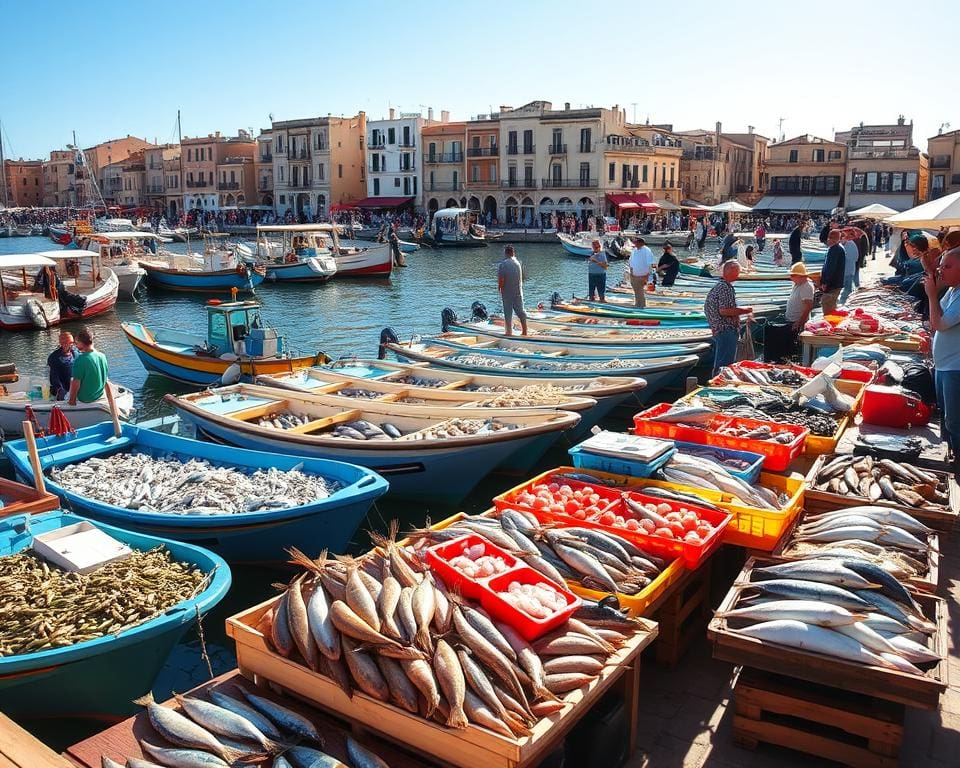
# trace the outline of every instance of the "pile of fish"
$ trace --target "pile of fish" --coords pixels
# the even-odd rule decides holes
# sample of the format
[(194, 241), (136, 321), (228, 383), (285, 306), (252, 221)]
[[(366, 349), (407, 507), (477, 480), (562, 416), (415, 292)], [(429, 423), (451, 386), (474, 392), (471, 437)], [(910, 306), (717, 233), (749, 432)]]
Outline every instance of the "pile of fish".
[(881, 568), (865, 560), (846, 556), (798, 561), (753, 568), (747, 582), (736, 582), (737, 600), (732, 609), (716, 615), (723, 617), (732, 631), (770, 643), (867, 665), (897, 670), (917, 675), (925, 674), (920, 667), (940, 660), (938, 653), (931, 649), (931, 637), (936, 631), (936, 626), (900, 582)]
[[(732, 410), (727, 410), (725, 404), (722, 410), (719, 404), (698, 399), (687, 403), (674, 404), (665, 412), (652, 416), (642, 416), (646, 421), (670, 423), (700, 429), (708, 429), (719, 434), (749, 439), (766, 440), (787, 444), (796, 439), (796, 435), (787, 430), (774, 430), (769, 424), (758, 427), (747, 427), (731, 423), (717, 424), (717, 417), (740, 415)], [(766, 421), (779, 421), (761, 412), (758, 416), (750, 416)], [(836, 425), (831, 421), (834, 425), (831, 435), (835, 432)]]
[(737, 471), (744, 470), (751, 466), (752, 462), (710, 446), (689, 444), (683, 447), (678, 447), (676, 456), (687, 457), (699, 460), (699, 463), (710, 462), (706, 465), (712, 469), (715, 465), (726, 471), (732, 470)]
[(388, 377), (388, 381), (420, 387), (439, 388), (447, 385), (449, 382), (445, 380), (410, 374), (404, 374), (396, 377)]
[(479, 725), (508, 738), (529, 734), (534, 722), (565, 707), (559, 696), (589, 683), (602, 672), (610, 655), (640, 626), (611, 607), (587, 602), (567, 624), (529, 644), (509, 626), (492, 620), (484, 611), (447, 590), (443, 582), (435, 578), (415, 551), (396, 542), (394, 526), (389, 537), (375, 536), (378, 548), (362, 559), (310, 560), (294, 550), (294, 562), (305, 568), (256, 625), (276, 653), (291, 658), (330, 679), (351, 697), (356, 689), (370, 697), (456, 729)]
[[(784, 494), (779, 494), (759, 484), (752, 485), (731, 474), (722, 466), (705, 457), (691, 457), (679, 452), (672, 455), (669, 461), (657, 471), (656, 477), (680, 485), (720, 492), (731, 495), (737, 503), (756, 508), (780, 511), (786, 504), (789, 498)], [(642, 492), (647, 493), (652, 489), (644, 488)]]
[[(625, 342), (644, 340), (656, 340), (669, 341), (674, 340), (685, 341), (689, 339), (691, 331), (685, 328), (673, 328), (641, 329), (635, 326), (627, 326), (616, 330), (622, 336)], [(573, 324), (568, 328), (565, 324), (535, 331), (531, 335), (538, 336), (580, 337), (585, 341), (589, 341), (592, 337), (592, 332), (586, 332)]]
[(335, 394), (346, 397), (361, 399), (376, 399), (382, 396), (384, 393), (356, 387), (349, 387), (338, 390)]
[(402, 436), (403, 432), (396, 426), (388, 422), (381, 423), (379, 426), (367, 420), (360, 419), (338, 425), (325, 435), (361, 441), (372, 440), (385, 440), (396, 439)]
[[(272, 768), (388, 768), (387, 763), (352, 737), (346, 736), (346, 763), (308, 744), (325, 748), (325, 739), (311, 720), (271, 699), (238, 686), (233, 696), (217, 688), (208, 692), (211, 700), (177, 695), (179, 710), (157, 704), (149, 694), (136, 702), (145, 706), (152, 727), (171, 747), (156, 745), (154, 739), (140, 738), (141, 751), (155, 761), (127, 757), (126, 768), (159, 768), (169, 766), (176, 768), (229, 768), (234, 765), (268, 765)], [(124, 768), (121, 764), (103, 755), (101, 768)]]
[(50, 469), (50, 479), (68, 491), (115, 506), (147, 512), (193, 515), (215, 515), (262, 511), (298, 506), (324, 499), (344, 487), (338, 481), (315, 474), (307, 474), (295, 468), (287, 471), (271, 468), (247, 473), (238, 468), (217, 466), (203, 459), (181, 457), (169, 452), (157, 457), (139, 449), (103, 457), (94, 457), (72, 464)]
[(83, 575), (49, 567), (45, 561), (27, 551), (0, 558), (0, 592), (3, 596), (0, 613), (0, 657), (43, 651), (117, 634), (155, 617), (198, 593), (206, 580), (204, 574), (189, 564), (173, 561), (168, 550), (158, 548), (147, 551), (135, 551), (126, 559), (109, 563), (89, 574)]
[(304, 415), (300, 415), (287, 411), (282, 411), (260, 417), (256, 422), (257, 426), (282, 430), (286, 430), (296, 427), (302, 426), (310, 421), (311, 417)]
[(517, 424), (504, 422), (491, 418), (486, 420), (461, 418), (453, 418), (412, 434), (411, 439), (418, 440), (441, 439), (479, 435), (511, 430), (519, 428)]
[(791, 536), (790, 542), (804, 542), (820, 544), (846, 542), (865, 542), (886, 548), (899, 550), (914, 558), (926, 558), (929, 551), (936, 549), (933, 530), (906, 513), (891, 507), (871, 506), (856, 506), (818, 515), (804, 517)]
[(871, 456), (841, 455), (827, 458), (814, 479), (813, 488), (845, 496), (858, 496), (873, 502), (884, 500), (910, 507), (935, 509), (949, 512), (949, 488), (945, 478), (920, 469), (908, 464), (887, 459), (875, 459)]
[[(471, 383), (463, 387), (461, 391), (472, 392), (507, 393), (515, 392), (519, 389), (514, 386), (501, 385), (479, 384)], [(591, 385), (583, 383), (565, 383), (560, 387), (555, 387), (552, 385), (531, 385), (519, 388), (523, 390), (535, 388), (542, 386), (546, 390), (555, 389), (565, 395), (569, 395), (586, 389)]]
[(780, 423), (794, 424), (808, 428), (813, 435), (831, 437), (838, 431), (838, 416), (807, 406), (803, 406), (777, 390), (765, 389), (756, 392), (751, 391), (739, 393), (736, 397), (726, 398), (722, 401), (724, 415)]
[(559, 404), (569, 396), (564, 390), (554, 386), (546, 385), (529, 385), (521, 388), (504, 392), (493, 397), (476, 403), (476, 406), (502, 408), (521, 407), (544, 404)]
[[(728, 423), (716, 427), (713, 431), (720, 435), (739, 438), (774, 442), (785, 445), (792, 443), (797, 438), (796, 434), (788, 430), (782, 430), (766, 424), (755, 427), (750, 427), (740, 424)], [(829, 434), (833, 435), (835, 430), (831, 430)]]
[(446, 359), (464, 364), (473, 367), (493, 367), (507, 369), (521, 369), (550, 371), (561, 370), (619, 369), (637, 367), (637, 361), (603, 358), (582, 362), (566, 361), (554, 358), (524, 359), (512, 359), (508, 357), (497, 357), (475, 353), (462, 353), (453, 355)]
[(721, 383), (726, 382), (736, 382), (761, 385), (776, 385), (797, 388), (810, 381), (810, 377), (792, 367), (782, 366), (777, 366), (766, 369), (758, 369), (735, 365), (727, 367), (721, 367), (717, 377)]

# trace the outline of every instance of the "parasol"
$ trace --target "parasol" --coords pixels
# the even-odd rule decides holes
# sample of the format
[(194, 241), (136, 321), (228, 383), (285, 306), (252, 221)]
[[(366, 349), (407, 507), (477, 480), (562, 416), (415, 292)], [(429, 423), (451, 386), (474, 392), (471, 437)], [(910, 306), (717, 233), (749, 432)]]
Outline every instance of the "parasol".
[(944, 226), (960, 226), (960, 192), (941, 197), (900, 213), (895, 214), (885, 219), (887, 223), (898, 228), (938, 228)]

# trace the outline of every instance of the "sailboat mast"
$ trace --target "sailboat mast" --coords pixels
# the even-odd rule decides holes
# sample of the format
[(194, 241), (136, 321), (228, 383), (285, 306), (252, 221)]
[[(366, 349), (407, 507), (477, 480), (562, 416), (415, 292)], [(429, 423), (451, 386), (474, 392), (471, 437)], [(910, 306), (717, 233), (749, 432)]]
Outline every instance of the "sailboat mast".
[(179, 151), (179, 174), (180, 178), (178, 187), (181, 191), (181, 204), (180, 202), (181, 213), (185, 215), (184, 204), (186, 197), (182, 191), (185, 184), (183, 169), (183, 152), (182, 147), (181, 124), (180, 111), (178, 108), (177, 117), (178, 143)]
[(8, 207), (9, 203), (5, 163), (3, 152), (3, 141), (2, 122), (0, 122), (0, 184), (2, 184), (3, 196), (2, 201), (3, 207)]

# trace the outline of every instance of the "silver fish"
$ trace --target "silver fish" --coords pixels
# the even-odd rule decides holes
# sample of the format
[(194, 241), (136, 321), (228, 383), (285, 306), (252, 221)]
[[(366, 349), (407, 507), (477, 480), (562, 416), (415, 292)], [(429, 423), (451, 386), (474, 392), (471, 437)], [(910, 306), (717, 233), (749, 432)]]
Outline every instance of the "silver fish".
[(278, 741), (283, 738), (281, 733), (268, 718), (245, 703), (218, 690), (214, 689), (209, 691), (209, 695), (215, 704), (244, 718), (255, 726), (259, 731), (272, 740)]
[(804, 600), (777, 600), (736, 608), (716, 615), (727, 618), (750, 619), (757, 621), (768, 621), (782, 619), (790, 619), (825, 627), (834, 627), (853, 623), (866, 617), (865, 613), (853, 613), (845, 608), (824, 602)]
[(252, 693), (246, 689), (240, 688), (241, 692), (253, 707), (285, 731), (322, 746), (325, 742), (322, 736), (311, 721), (301, 715), (278, 704), (268, 699)]
[(275, 743), (269, 739), (253, 724), (245, 718), (227, 709), (206, 701), (190, 697), (177, 696), (176, 700), (190, 718), (213, 733), (244, 741), (252, 741), (258, 744), (266, 751), (270, 751), (276, 747)]
[(863, 647), (861, 643), (832, 629), (809, 625), (796, 620), (773, 620), (731, 630), (737, 633), (765, 641), (806, 651), (835, 657), (863, 664), (884, 667), (893, 667), (892, 663)]
[(843, 566), (839, 561), (829, 560), (815, 560), (788, 562), (753, 569), (753, 578), (762, 580), (772, 578), (799, 579), (824, 583), (836, 586), (864, 589), (878, 586), (854, 571)]
[(357, 742), (352, 736), (348, 735), (346, 741), (348, 756), (353, 764), (353, 768), (389, 768), (388, 764), (371, 751)]
[(177, 748), (163, 748), (142, 740), (141, 745), (144, 750), (150, 757), (171, 768), (230, 768), (229, 764), (217, 756), (201, 750)]
[(226, 748), (207, 730), (173, 709), (159, 705), (153, 700), (152, 693), (134, 702), (146, 707), (150, 722), (162, 737), (172, 743), (193, 749), (202, 749), (214, 753), (229, 763), (239, 758), (233, 751)]
[(297, 746), (289, 749), (285, 754), (296, 768), (351, 768), (338, 759), (318, 750), (301, 746)]

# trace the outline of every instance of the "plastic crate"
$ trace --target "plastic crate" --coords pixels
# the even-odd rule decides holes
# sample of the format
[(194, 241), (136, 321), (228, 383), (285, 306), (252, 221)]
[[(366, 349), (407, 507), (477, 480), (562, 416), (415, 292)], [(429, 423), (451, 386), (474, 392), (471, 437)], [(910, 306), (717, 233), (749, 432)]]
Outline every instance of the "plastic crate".
[(679, 440), (687, 442), (704, 444), (710, 428), (719, 423), (728, 419), (719, 414), (702, 426), (696, 427), (679, 424), (650, 420), (654, 417), (661, 416), (674, 408), (672, 403), (661, 403), (634, 416), (634, 434), (670, 440)]
[(425, 560), (451, 590), (459, 590), (465, 597), (481, 600), (486, 589), (485, 583), (487, 579), (501, 574), (481, 579), (475, 579), (470, 577), (451, 565), (449, 561), (461, 553), (467, 547), (482, 543), (485, 548), (484, 554), (502, 558), (511, 570), (515, 570), (520, 564), (514, 556), (504, 551), (478, 534), (470, 534), (428, 548), (425, 553)]
[[(553, 480), (553, 476), (559, 472), (555, 469), (543, 473), (530, 480), (494, 497), (493, 502), (496, 510), (511, 509), (529, 512), (537, 512), (533, 507), (521, 504), (517, 501), (517, 497), (524, 492), (539, 484), (556, 482), (560, 485), (569, 485), (573, 490), (583, 489), (591, 484), (585, 482), (564, 478)], [(619, 494), (601, 486), (593, 489), (601, 498), (598, 508), (603, 512), (619, 500)], [(570, 468), (569, 472), (576, 472), (576, 468)]]
[[(650, 607), (658, 603), (664, 595), (687, 571), (686, 567), (682, 560), (675, 559), (648, 585), (636, 595), (630, 595), (615, 593), (621, 608), (626, 610), (629, 616), (636, 618), (648, 615)], [(596, 602), (608, 597), (608, 593), (588, 589), (576, 584), (568, 583), (568, 588), (575, 594), (582, 598)]]
[[(582, 603), (581, 599), (563, 586), (557, 584), (532, 568), (522, 565), (520, 568), (488, 578), (480, 595), (481, 606), (487, 611), (494, 620), (502, 621), (517, 631), (524, 639), (531, 641), (543, 635), (567, 621)], [(515, 581), (524, 584), (544, 584), (553, 589), (567, 602), (566, 608), (553, 614), (545, 619), (538, 619), (517, 608), (501, 597), (499, 593), (506, 590), (509, 584)]]
[(751, 485), (755, 483), (761, 472), (765, 458), (763, 454), (747, 451), (741, 451), (695, 443), (675, 442), (676, 450), (681, 454), (685, 453), (685, 449), (697, 449), (713, 451), (721, 455), (750, 462), (749, 466), (741, 470), (727, 469), (728, 473)]
[(568, 453), (572, 458), (575, 467), (585, 469), (595, 469), (615, 474), (620, 474), (638, 477), (648, 477), (669, 461), (672, 456), (676, 453), (676, 449), (671, 449), (650, 462), (645, 462), (590, 452), (584, 450), (578, 445), (569, 449)]

